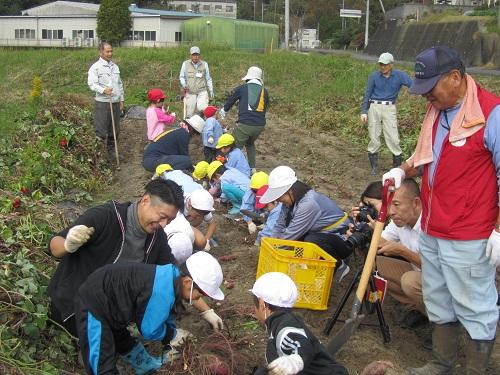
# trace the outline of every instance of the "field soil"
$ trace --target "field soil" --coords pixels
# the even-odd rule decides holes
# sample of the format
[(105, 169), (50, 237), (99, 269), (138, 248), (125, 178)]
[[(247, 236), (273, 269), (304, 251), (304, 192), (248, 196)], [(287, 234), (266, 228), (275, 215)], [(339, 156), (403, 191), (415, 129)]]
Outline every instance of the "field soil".
[[(248, 291), (255, 280), (259, 250), (254, 244), (255, 237), (248, 234), (246, 225), (228, 220), (221, 215), (226, 212), (223, 207), (217, 206), (216, 220), (217, 224), (216, 239), (220, 245), (210, 251), (214, 256), (235, 255), (235, 260), (222, 262), (225, 280), (234, 283), (234, 289), (225, 289), (226, 299), (220, 303), (206, 301), (224, 318), (225, 324), (224, 334), (231, 340), (231, 346), (222, 338), (213, 337), (211, 330), (192, 308), (188, 307), (186, 315), (179, 320), (178, 326), (195, 334), (193, 346), (198, 354), (210, 345), (217, 346), (217, 341), (221, 340), (221, 348), (227, 343), (227, 349), (209, 351), (217, 355), (231, 368), (230, 373), (238, 375), (250, 374), (253, 367), (264, 362), (266, 335), (265, 331), (252, 316), (253, 308), (251, 295)], [(305, 129), (299, 124), (290, 122), (271, 115), (265, 130), (257, 142), (258, 155), (257, 169), (269, 172), (277, 165), (288, 165), (295, 169), (300, 179), (331, 197), (344, 209), (348, 210), (359, 201), (359, 197), (367, 183), (380, 177), (369, 176), (366, 152), (360, 145), (351, 144), (326, 132)], [(371, 325), (360, 326), (352, 338), (337, 355), (337, 360), (354, 372), (361, 372), (365, 365), (374, 360), (391, 360), (400, 371), (405, 367), (423, 365), (431, 356), (431, 352), (423, 348), (422, 344), (431, 331), (430, 326), (424, 326), (417, 331), (401, 328), (400, 323), (406, 312), (392, 297), (388, 296), (384, 303), (383, 309), (391, 334), (391, 341), (385, 345), (380, 333), (376, 314), (368, 315), (363, 321)], [(144, 185), (152, 176), (141, 166), (143, 150), (146, 144), (145, 131), (145, 121), (124, 119), (119, 143), (121, 170), (115, 172), (113, 185), (100, 199), (112, 198), (122, 201), (137, 199), (141, 195)], [(351, 272), (341, 283), (332, 285), (328, 311), (297, 310), (320, 340), (325, 344), (328, 339), (322, 332), (327, 320), (333, 313), (356, 270), (362, 266), (362, 256), (358, 254), (350, 260)], [(497, 344), (488, 374), (500, 374), (500, 345)], [(166, 374), (202, 374), (200, 370), (191, 369), (185, 364), (178, 370), (162, 370)], [(201, 145), (198, 140), (193, 140), (192, 155), (195, 162), (202, 159)], [(391, 161), (389, 157), (383, 157), (380, 163), (381, 171), (389, 169)], [(345, 319), (351, 310), (352, 297), (343, 310), (341, 319)], [(457, 373), (462, 373), (465, 359), (461, 356)], [(333, 329), (332, 336), (342, 327), (340, 322)], [(231, 125), (231, 118), (222, 125)], [(151, 350), (159, 350), (153, 346)]]

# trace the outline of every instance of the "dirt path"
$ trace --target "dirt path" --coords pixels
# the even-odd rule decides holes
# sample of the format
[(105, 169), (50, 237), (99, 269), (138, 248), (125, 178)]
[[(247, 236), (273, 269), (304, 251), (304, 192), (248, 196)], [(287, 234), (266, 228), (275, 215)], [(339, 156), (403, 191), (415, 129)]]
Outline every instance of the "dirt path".
[[(258, 155), (257, 168), (268, 172), (277, 165), (285, 164), (294, 168), (300, 178), (331, 197), (344, 209), (348, 209), (356, 202), (367, 183), (373, 179), (368, 173), (366, 155), (359, 145), (352, 145), (324, 132), (310, 131), (302, 128), (300, 124), (291, 124), (279, 118), (271, 116), (265, 131), (257, 143)], [(254, 282), (259, 250), (253, 245), (254, 239), (249, 236), (245, 228), (216, 215), (218, 227), (216, 235), (220, 245), (211, 252), (216, 256), (231, 254), (236, 255), (236, 260), (222, 264), (226, 280), (235, 281), (234, 289), (226, 290), (226, 300), (215, 308), (223, 317), (231, 335), (246, 337), (241, 351), (247, 359), (245, 363), (236, 364), (233, 373), (237, 375), (249, 374), (251, 367), (264, 359), (265, 331), (243, 313), (251, 311), (252, 299), (248, 290)], [(389, 296), (384, 305), (384, 313), (391, 330), (392, 341), (384, 346), (382, 338), (376, 327), (362, 326), (339, 354), (337, 359), (351, 369), (359, 371), (372, 360), (389, 359), (401, 368), (423, 364), (432, 354), (421, 346), (425, 337), (430, 331), (429, 326), (417, 332), (400, 328), (397, 324), (405, 311)], [(121, 171), (116, 172), (112, 196), (119, 200), (132, 200), (139, 196), (150, 175), (142, 167), (141, 163), (145, 140), (145, 125), (143, 121), (126, 120), (123, 124), (120, 146), (122, 164)], [(355, 272), (351, 272), (341, 284), (332, 286), (328, 312), (297, 310), (321, 340), (326, 342), (327, 338), (321, 333), (328, 318), (332, 313)], [(179, 326), (195, 333), (200, 343), (211, 333), (204, 322), (197, 318), (196, 313), (189, 309), (189, 314), (179, 322)], [(498, 344), (494, 356), (494, 364), (488, 374), (500, 374), (500, 349)], [(391, 160), (381, 159), (381, 170), (389, 169)], [(352, 302), (348, 301), (341, 318), (345, 318), (349, 313)], [(367, 317), (364, 322), (377, 324), (376, 314)], [(359, 257), (352, 262), (354, 268), (361, 263)], [(196, 146), (195, 155), (202, 156)], [(334, 333), (340, 328), (341, 322), (334, 329)]]

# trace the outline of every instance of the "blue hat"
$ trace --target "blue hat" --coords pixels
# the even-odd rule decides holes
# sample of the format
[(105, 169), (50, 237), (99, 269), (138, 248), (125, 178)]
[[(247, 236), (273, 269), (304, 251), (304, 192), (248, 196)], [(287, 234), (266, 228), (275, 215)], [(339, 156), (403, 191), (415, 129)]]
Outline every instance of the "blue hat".
[(422, 95), (431, 91), (437, 83), (443, 74), (447, 73), (454, 69), (464, 70), (464, 66), (457, 52), (454, 50), (446, 46), (434, 46), (423, 51), (416, 57), (415, 70), (415, 78), (412, 85), (408, 91), (412, 94)]

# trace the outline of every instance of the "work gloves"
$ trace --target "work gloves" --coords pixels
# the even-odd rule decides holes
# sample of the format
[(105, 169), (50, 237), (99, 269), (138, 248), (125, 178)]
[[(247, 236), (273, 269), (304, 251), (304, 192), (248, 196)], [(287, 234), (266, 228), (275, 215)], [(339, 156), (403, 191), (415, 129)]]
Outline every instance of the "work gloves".
[(214, 139), (211, 135), (207, 140), (210, 145), (213, 145), (214, 143)]
[(173, 347), (171, 345), (167, 345), (164, 349), (164, 350), (160, 359), (161, 361), (161, 365), (166, 364), (170, 364), (181, 357), (181, 353)]
[(489, 263), (494, 266), (496, 267), (500, 266), (500, 233), (498, 232), (494, 229), (491, 234), (488, 240), (486, 247), (486, 255), (489, 259)]
[(219, 114), (222, 120), (223, 119), (226, 117), (226, 113), (222, 107), (219, 111)]
[(257, 228), (256, 224), (252, 221), (251, 221), (249, 222), (248, 223), (248, 230), (249, 234), (255, 234), (257, 230)]
[(213, 309), (210, 309), (200, 313), (200, 316), (210, 324), (215, 331), (217, 331), (221, 329), (223, 329), (223, 322), (221, 318), (215, 313)]
[(403, 169), (399, 168), (392, 168), (389, 172), (385, 173), (382, 178), (382, 183), (384, 184), (386, 180), (393, 179), (394, 181), (394, 185), (395, 189), (396, 189), (400, 188), (402, 180), (406, 179), (405, 178), (405, 172)]
[(363, 123), (367, 123), (368, 119), (368, 118), (367, 114), (361, 114), (360, 117), (361, 122)]
[(210, 240), (207, 240), (206, 244), (203, 250), (207, 252), (210, 252), (211, 249)]
[(193, 335), (188, 331), (181, 328), (176, 329), (176, 335), (174, 339), (170, 341), (170, 346), (174, 348), (179, 346), (185, 341), (188, 339), (193, 337)]
[(268, 375), (294, 375), (298, 373), (304, 369), (304, 364), (302, 358), (297, 354), (290, 355), (285, 355), (278, 358), (271, 362), (268, 366)]
[(88, 227), (84, 225), (76, 225), (69, 230), (65, 239), (64, 246), (65, 250), (69, 253), (73, 253), (90, 239), (91, 235), (95, 232), (93, 227)]

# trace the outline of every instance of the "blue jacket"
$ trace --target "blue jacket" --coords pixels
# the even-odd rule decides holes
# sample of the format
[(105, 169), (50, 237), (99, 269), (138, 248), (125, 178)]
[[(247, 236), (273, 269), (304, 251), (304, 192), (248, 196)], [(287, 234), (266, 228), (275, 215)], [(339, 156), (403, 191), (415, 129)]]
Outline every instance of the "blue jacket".
[[(326, 196), (311, 189), (297, 202), (291, 208), (283, 205), (278, 219), (274, 228), (272, 237), (293, 240), (300, 240), (309, 233), (315, 233), (319, 232), (344, 234), (348, 226), (348, 221), (346, 220), (334, 228), (328, 229), (326, 228), (344, 217), (345, 213), (339, 208), (335, 202)], [(287, 217), (291, 218), (287, 225)]]
[(77, 305), (89, 311), (100, 320), (105, 320), (111, 327), (126, 328), (129, 323), (135, 323), (145, 340), (161, 340), (166, 345), (175, 337), (176, 331), (175, 319), (172, 315), (172, 311), (175, 301), (175, 291), (174, 284), (175, 280), (180, 274), (176, 266), (170, 264), (159, 266), (128, 262), (103, 266), (94, 272), (78, 290)]
[[(255, 207), (256, 200), (256, 196), (254, 191), (252, 189), (248, 189), (245, 193), (242, 199), (242, 204), (241, 202), (240, 210), (246, 210), (254, 212), (258, 214), (260, 214), (265, 210), (263, 209), (257, 210)], [(250, 217), (243, 215), (243, 218), (245, 222), (249, 222), (252, 220)]]
[(280, 213), (282, 209), (282, 203), (280, 203), (272, 210), (271, 210), (267, 218), (264, 228), (259, 232), (255, 241), (259, 244), (263, 237), (270, 237), (272, 236), (274, 227), (279, 217)]
[(237, 169), (249, 177), (251, 176), (251, 170), (249, 164), (242, 151), (238, 148), (233, 148), (229, 153), (225, 155), (226, 160), (225, 165), (226, 167), (235, 168)]
[[(269, 102), (268, 91), (263, 86), (256, 83), (252, 83), (248, 82), (236, 88), (226, 102), (224, 106), (224, 111), (227, 113), (238, 100), (239, 104), (238, 122), (246, 125), (263, 126), (266, 124), (266, 120), (265, 116)], [(258, 103), (262, 104), (261, 109)], [(264, 91), (262, 95), (262, 90)]]
[[(222, 127), (215, 117), (211, 117), (205, 120), (205, 125), (202, 132), (202, 139), (204, 147), (209, 147), (215, 149), (218, 140), (223, 133)], [(209, 137), (213, 137), (213, 143), (209, 143), (208, 140)]]
[(229, 167), (226, 167), (226, 171), (222, 175), (220, 179), (221, 181), (221, 185), (226, 184), (230, 184), (237, 187), (245, 192), (249, 189), (250, 178), (237, 169)]
[(203, 189), (203, 186), (194, 181), (192, 177), (180, 170), (175, 170), (169, 171), (163, 173), (161, 177), (166, 180), (170, 180), (176, 182), (183, 190), (184, 196), (190, 195), (193, 191)]

